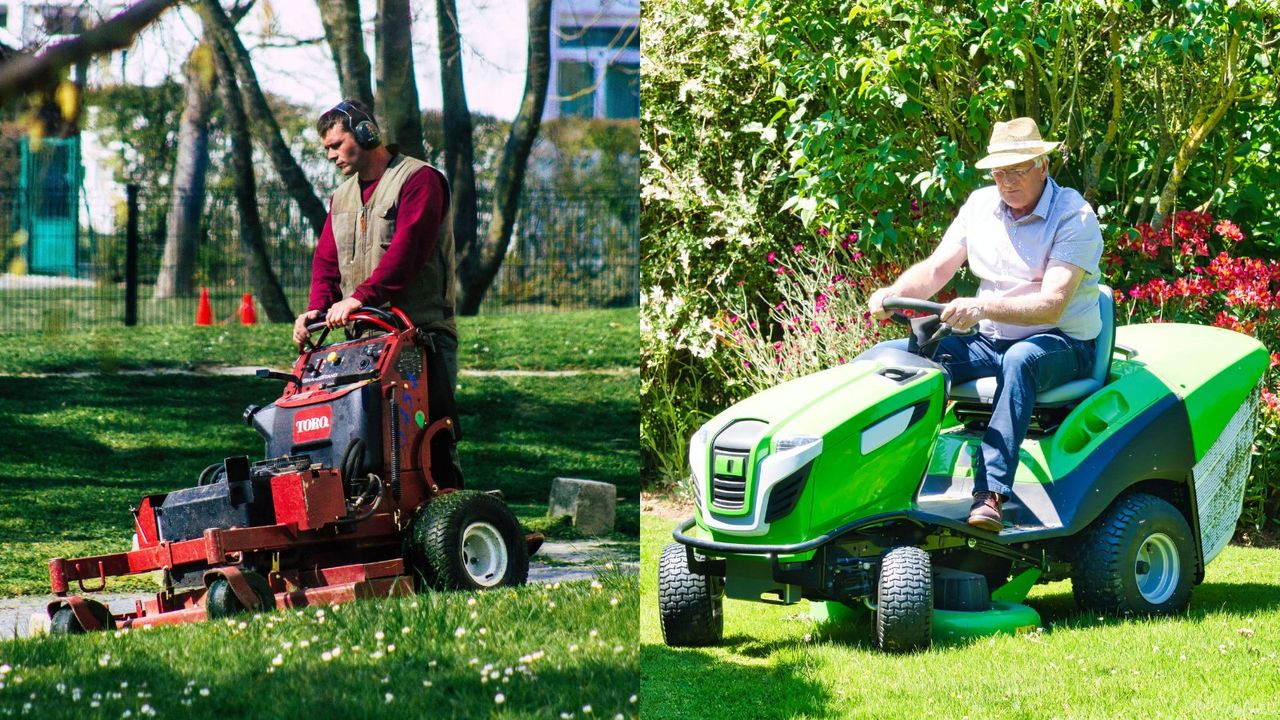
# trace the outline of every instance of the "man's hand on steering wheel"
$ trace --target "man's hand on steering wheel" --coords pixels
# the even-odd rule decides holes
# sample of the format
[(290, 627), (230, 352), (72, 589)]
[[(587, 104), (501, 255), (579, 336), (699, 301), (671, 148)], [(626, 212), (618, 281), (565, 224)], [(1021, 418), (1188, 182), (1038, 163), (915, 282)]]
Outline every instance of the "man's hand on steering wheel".
[(334, 328), (340, 326), (345, 325), (350, 315), (363, 306), (363, 302), (353, 297), (350, 297), (333, 304), (327, 311), (325, 319), (326, 325), (330, 328)]
[(977, 298), (967, 297), (959, 297), (948, 303), (940, 315), (940, 320), (949, 326), (955, 333), (962, 333), (977, 325), (985, 316), (985, 303)]

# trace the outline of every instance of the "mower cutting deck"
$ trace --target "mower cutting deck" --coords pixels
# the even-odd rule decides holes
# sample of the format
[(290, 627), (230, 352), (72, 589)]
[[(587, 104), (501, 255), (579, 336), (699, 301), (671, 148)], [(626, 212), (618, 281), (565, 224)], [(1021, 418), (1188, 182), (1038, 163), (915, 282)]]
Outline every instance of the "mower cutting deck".
[[(460, 433), (443, 363), (430, 341), (401, 311), (364, 307), (351, 316), (356, 336), (326, 346), (328, 330), (321, 322), (308, 328), (320, 338), (308, 343), (289, 374), (259, 369), (258, 376), (286, 381), (283, 395), (266, 407), (249, 406), (243, 417), (266, 439), (266, 460), (253, 463), (241, 455), (207, 467), (195, 487), (144, 497), (134, 510), (135, 548), (128, 552), (50, 561), (50, 586), (59, 599), (48, 604), (51, 632), (65, 633), (169, 624), (224, 617), (241, 612), (343, 602), (359, 598), (404, 595), (419, 589), (479, 589), (525, 583), (529, 557), (543, 543), (540, 533), (523, 534), (513, 514), (496, 495), (464, 490), (449, 454)], [(106, 589), (107, 578), (159, 571), (163, 590), (126, 612), (113, 615), (104, 604), (69, 592), (93, 593)]]

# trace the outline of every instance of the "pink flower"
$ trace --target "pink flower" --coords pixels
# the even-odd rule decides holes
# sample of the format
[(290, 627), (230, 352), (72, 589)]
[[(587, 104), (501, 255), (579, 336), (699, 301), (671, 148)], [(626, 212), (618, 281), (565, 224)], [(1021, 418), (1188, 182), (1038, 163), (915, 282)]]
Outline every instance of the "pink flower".
[(803, 250), (803, 244), (797, 244), (793, 246), (793, 253), (798, 254)]
[(767, 256), (767, 263), (773, 263), (776, 258), (776, 252), (770, 251)]

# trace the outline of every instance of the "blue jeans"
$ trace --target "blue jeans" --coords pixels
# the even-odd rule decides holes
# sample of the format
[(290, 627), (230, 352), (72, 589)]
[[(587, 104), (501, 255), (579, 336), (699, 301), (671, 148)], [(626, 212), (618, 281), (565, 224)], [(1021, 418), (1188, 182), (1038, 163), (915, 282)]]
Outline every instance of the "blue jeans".
[(1030, 424), (1036, 393), (1091, 374), (1094, 362), (1094, 341), (1077, 340), (1055, 330), (1018, 340), (993, 340), (981, 334), (948, 337), (940, 342), (934, 358), (942, 363), (953, 385), (984, 377), (998, 377), (990, 421), (981, 444), (981, 462), (976, 464), (974, 491), (992, 491), (1009, 498), (1018, 461), (1019, 450)]

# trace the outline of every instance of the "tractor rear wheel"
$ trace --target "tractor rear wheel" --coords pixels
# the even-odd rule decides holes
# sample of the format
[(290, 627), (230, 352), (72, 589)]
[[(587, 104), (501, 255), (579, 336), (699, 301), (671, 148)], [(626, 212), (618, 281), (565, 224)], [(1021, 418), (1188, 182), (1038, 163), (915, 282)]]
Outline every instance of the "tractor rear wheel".
[(883, 650), (893, 652), (908, 652), (928, 647), (930, 642), (933, 605), (932, 575), (930, 557), (926, 551), (912, 546), (902, 546), (889, 549), (883, 556), (877, 588), (877, 603), (875, 615), (876, 644)]
[(441, 496), (427, 504), (414, 520), (407, 537), (407, 554), (420, 586), (443, 590), (471, 590), (524, 585), (528, 575), (528, 550), (519, 523), (504, 502), (489, 494), (472, 491), (456, 491)]
[(1160, 615), (1181, 612), (1189, 603), (1195, 571), (1195, 544), (1189, 524), (1180, 511), (1166, 501), (1153, 495), (1138, 493), (1118, 500), (1083, 536), (1072, 572), (1073, 593), (1079, 607), (1095, 612), (1118, 614)]
[[(68, 605), (64, 605), (55, 612), (51, 619), (49, 631), (51, 635), (63, 635), (84, 634), (86, 630), (75, 615), (73, 609)], [(100, 624), (102, 629), (114, 629), (114, 623), (109, 609), (104, 605), (95, 601), (89, 601), (87, 605), (90, 611)]]
[[(236, 595), (226, 578), (220, 577), (210, 582), (205, 601), (208, 619), (223, 619), (249, 610)], [(270, 610), (276, 607), (274, 594), (263, 576), (253, 571), (242, 571), (242, 575), (259, 600), (258, 610)]]
[(717, 645), (723, 637), (723, 613), (724, 579), (719, 577), (694, 573), (688, 568), (686, 548), (678, 543), (672, 543), (665, 546), (661, 555), (658, 575), (660, 619), (664, 640), (668, 646), (687, 647)]

